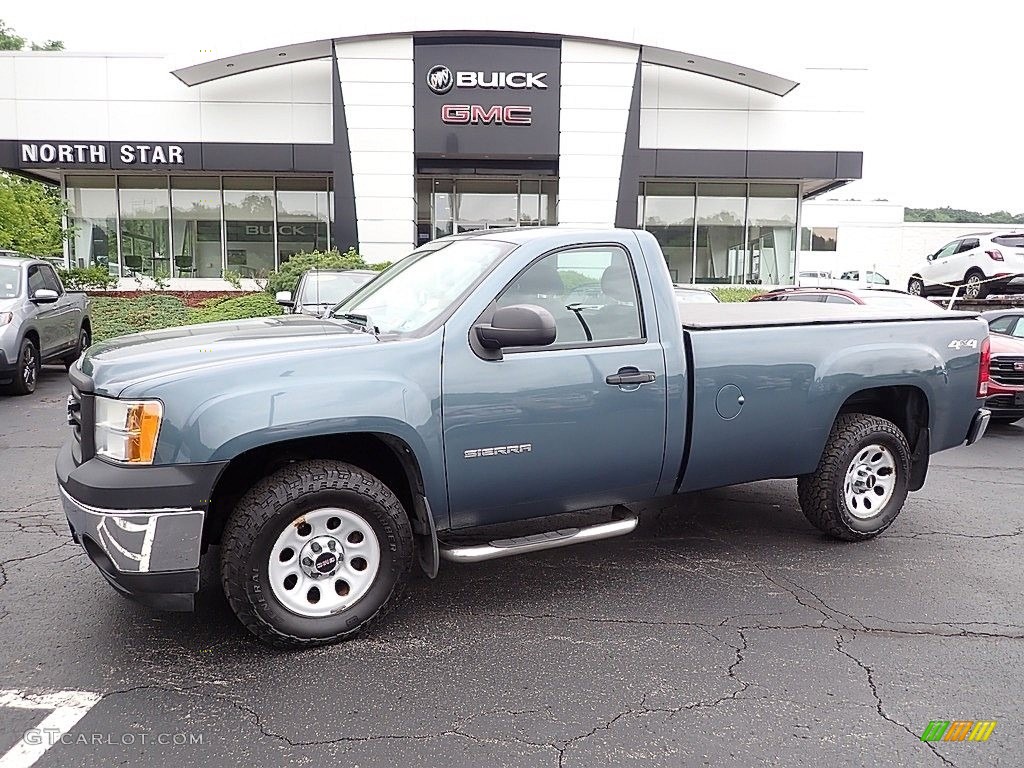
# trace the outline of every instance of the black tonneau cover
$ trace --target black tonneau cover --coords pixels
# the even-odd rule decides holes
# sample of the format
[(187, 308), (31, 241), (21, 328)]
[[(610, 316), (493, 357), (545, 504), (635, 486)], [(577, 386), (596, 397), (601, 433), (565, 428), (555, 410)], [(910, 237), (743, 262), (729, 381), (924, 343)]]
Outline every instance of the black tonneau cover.
[(832, 304), (813, 302), (743, 302), (739, 303), (691, 304), (678, 305), (682, 328), (691, 330), (720, 329), (804, 325), (957, 319), (961, 320), (978, 316), (976, 312), (950, 311), (935, 308), (934, 313), (926, 308), (919, 312), (902, 308), (887, 309), (883, 306)]

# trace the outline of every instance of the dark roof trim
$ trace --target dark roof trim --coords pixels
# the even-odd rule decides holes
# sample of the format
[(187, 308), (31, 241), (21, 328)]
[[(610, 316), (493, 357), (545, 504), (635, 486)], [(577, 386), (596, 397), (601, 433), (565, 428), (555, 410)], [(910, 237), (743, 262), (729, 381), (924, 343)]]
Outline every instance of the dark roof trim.
[(486, 38), (521, 39), (526, 42), (574, 40), (639, 48), (641, 62), (697, 73), (742, 85), (783, 97), (799, 84), (795, 81), (725, 61), (667, 49), (599, 38), (540, 33), (460, 30), (375, 34), (304, 42), (240, 54), (173, 70), (172, 74), (187, 86), (193, 86), (238, 74), (300, 61), (305, 61), (331, 57), (333, 43), (375, 40), (406, 36), (413, 36), (421, 40), (449, 40), (465, 38)]

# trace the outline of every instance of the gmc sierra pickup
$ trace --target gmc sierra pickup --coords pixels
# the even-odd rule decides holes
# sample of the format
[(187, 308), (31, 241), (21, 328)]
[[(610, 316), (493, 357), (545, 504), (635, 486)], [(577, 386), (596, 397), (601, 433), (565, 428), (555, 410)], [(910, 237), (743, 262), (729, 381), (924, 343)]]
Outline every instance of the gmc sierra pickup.
[[(629, 533), (637, 522), (625, 503), (767, 478), (796, 478), (800, 505), (810, 522), (831, 536), (856, 541), (876, 536), (894, 522), (909, 492), (922, 487), (931, 453), (978, 440), (987, 426), (988, 326), (971, 314), (922, 315), (879, 307), (779, 303), (678, 305), (664, 257), (651, 234), (627, 230), (581, 231), (543, 228), (475, 233), (438, 239), (414, 251), (320, 318), (293, 315), (140, 333), (92, 346), (72, 368), (68, 411), (74, 434), (56, 459), (60, 494), (74, 536), (115, 589), (150, 605), (188, 611), (199, 588), (200, 556), (219, 545), (221, 584), (237, 617), (261, 640), (280, 646), (305, 646), (347, 639), (381, 617), (404, 587), (414, 561), (434, 576), (441, 561), (472, 562)], [(604, 507), (612, 514), (589, 525), (494, 541), (472, 535), (482, 525)]]

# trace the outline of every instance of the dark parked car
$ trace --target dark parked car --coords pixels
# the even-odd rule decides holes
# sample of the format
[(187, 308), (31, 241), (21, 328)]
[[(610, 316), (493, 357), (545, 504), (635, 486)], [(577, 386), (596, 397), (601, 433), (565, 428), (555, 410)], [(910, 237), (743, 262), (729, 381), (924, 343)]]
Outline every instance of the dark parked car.
[(707, 303), (719, 303), (719, 299), (710, 291), (702, 289), (685, 287), (676, 285), (674, 288), (675, 297), (678, 304)]
[(866, 305), (905, 310), (915, 310), (930, 314), (940, 314), (945, 311), (926, 299), (893, 289), (873, 288), (862, 289), (818, 288), (781, 288), (751, 297), (751, 301), (786, 301), (811, 302), (846, 305)]
[(286, 308), (286, 313), (304, 314), (320, 317), (329, 309), (348, 297), (378, 274), (371, 270), (321, 270), (313, 269), (305, 272), (300, 277), (294, 293), (287, 291), (278, 292), (276, 296), (277, 303)]
[(988, 322), (992, 332), (1024, 339), (1024, 308), (1010, 308), (1008, 309), (992, 310), (982, 313), (982, 317)]

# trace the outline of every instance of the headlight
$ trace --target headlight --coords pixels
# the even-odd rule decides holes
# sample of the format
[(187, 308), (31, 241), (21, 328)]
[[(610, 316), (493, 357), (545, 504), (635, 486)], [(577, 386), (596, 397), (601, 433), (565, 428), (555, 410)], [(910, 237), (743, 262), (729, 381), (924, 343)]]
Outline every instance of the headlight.
[(152, 464), (162, 416), (162, 403), (156, 400), (134, 401), (117, 400), (98, 396), (95, 400), (95, 412), (96, 420), (94, 431), (96, 454), (118, 462), (137, 464)]
[(0, 312), (0, 327), (1, 327), (10, 323), (13, 321), (13, 313), (9, 312)]

